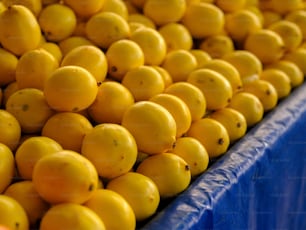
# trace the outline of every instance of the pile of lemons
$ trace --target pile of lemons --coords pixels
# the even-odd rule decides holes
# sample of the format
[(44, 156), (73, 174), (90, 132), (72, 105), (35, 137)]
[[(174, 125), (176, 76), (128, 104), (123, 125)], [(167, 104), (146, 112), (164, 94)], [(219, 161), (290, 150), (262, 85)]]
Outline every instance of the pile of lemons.
[(205, 172), (211, 160), (221, 156), (252, 127), (260, 122), (266, 113), (273, 109), (297, 87), (303, 83), (306, 72), (306, 1), (297, 0), (88, 0), (1, 0), (0, 5), (0, 212), (0, 230), (14, 229), (23, 230), (34, 228), (46, 229), (135, 229), (138, 223), (146, 221), (156, 213), (162, 200), (175, 197), (187, 188), (194, 178)]

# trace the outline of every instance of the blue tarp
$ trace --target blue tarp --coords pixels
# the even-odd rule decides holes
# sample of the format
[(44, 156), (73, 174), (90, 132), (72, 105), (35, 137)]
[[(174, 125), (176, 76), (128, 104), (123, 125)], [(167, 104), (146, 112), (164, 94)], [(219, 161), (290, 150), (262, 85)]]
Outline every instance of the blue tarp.
[(145, 230), (179, 230), (183, 229), (194, 230), (249, 230), (253, 229), (268, 230), (278, 229), (287, 230), (301, 230), (306, 229), (306, 83), (291, 92), (290, 96), (280, 102), (276, 108), (265, 116), (263, 120), (246, 134), (244, 138), (231, 147), (226, 154), (219, 159), (203, 174), (194, 181), (187, 190), (182, 193), (140, 229)]

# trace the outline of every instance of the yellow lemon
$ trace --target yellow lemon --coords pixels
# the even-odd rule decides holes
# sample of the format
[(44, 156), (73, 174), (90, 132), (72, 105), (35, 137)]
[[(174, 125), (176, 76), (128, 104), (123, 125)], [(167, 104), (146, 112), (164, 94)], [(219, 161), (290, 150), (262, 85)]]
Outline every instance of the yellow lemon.
[(274, 11), (270, 10), (262, 10), (261, 13), (262, 11), (263, 21), (263, 28), (267, 28), (272, 24), (275, 22), (282, 20), (282, 15), (281, 15), (278, 13)]
[(19, 4), (24, 6), (31, 10), (32, 13), (37, 17), (39, 14), (42, 8), (42, 4), (41, 0), (2, 0), (3, 3), (7, 8), (13, 5)]
[(2, 47), (6, 49), (14, 54), (18, 56), (22, 55), (25, 52), (38, 47), (40, 43), (41, 39), (41, 29), (37, 20), (33, 13), (26, 7), (22, 5), (12, 5), (3, 12), (0, 16), (0, 40)]
[(66, 112), (61, 112), (55, 114), (49, 118), (43, 127), (41, 133), (42, 136), (48, 137), (59, 143), (64, 149), (73, 150), (79, 152), (81, 151), (81, 147), (84, 136), (92, 130), (93, 126), (89, 120), (85, 116), (78, 113)]
[(6, 110), (2, 109), (0, 109), (0, 123), (1, 127), (0, 132), (0, 143), (4, 144), (9, 147), (11, 151), (14, 151), (18, 145), (21, 137), (21, 127), (18, 121), (14, 115)]
[(13, 180), (13, 176), (15, 175), (15, 169), (14, 156), (12, 150), (6, 145), (2, 143), (0, 143), (0, 174), (1, 178), (0, 185), (0, 194), (3, 193), (6, 188), (10, 185)]
[(240, 139), (246, 134), (247, 130), (247, 123), (245, 117), (241, 113), (236, 110), (227, 107), (214, 111), (213, 113), (209, 114), (209, 117), (221, 123), (226, 129), (228, 133), (230, 141), (231, 144)]
[(301, 9), (302, 3), (304, 1), (300, 0), (271, 0), (271, 4), (270, 2), (271, 8), (272, 10), (281, 14), (282, 15), (286, 15), (286, 14), (291, 12), (295, 10)]
[(178, 97), (185, 102), (185, 103), (189, 109), (191, 116), (192, 121), (195, 121), (200, 119), (205, 116), (206, 110), (206, 100), (203, 93), (202, 92), (199, 88), (187, 82), (176, 82), (178, 83), (174, 83), (165, 89), (164, 93), (174, 95)]
[(122, 121), (122, 125), (129, 130), (134, 137), (136, 141), (138, 149), (146, 153), (153, 154), (158, 154), (166, 151), (170, 149), (175, 141), (176, 137), (176, 123), (170, 112), (160, 105), (153, 102), (147, 101), (140, 101), (142, 102), (137, 102), (128, 108), (124, 114)]
[[(101, 48), (106, 49), (114, 42), (122, 39), (130, 37), (130, 28), (128, 22), (118, 14), (111, 12), (101, 12), (92, 16), (86, 23), (86, 27), (85, 29), (87, 38), (95, 44)], [(99, 29), (103, 27), (103, 30)]]
[(302, 48), (297, 48), (296, 50), (289, 52), (284, 55), (283, 60), (291, 61), (292, 62), (296, 64), (302, 72), (305, 77), (306, 73), (306, 48), (304, 48), (300, 47)]
[(1, 214), (0, 219), (0, 224), (8, 228), (9, 229), (14, 229), (18, 228), (20, 230), (28, 230), (30, 227), (30, 225), (26, 212), (23, 207), (19, 204), (17, 200), (6, 195), (0, 194), (0, 210)]
[(192, 137), (200, 141), (206, 150), (208, 154), (210, 159), (218, 157), (224, 154), (225, 154), (229, 147), (230, 141), (229, 135), (225, 127), (219, 122), (218, 121), (208, 117), (206, 117), (192, 123), (190, 128), (187, 133), (187, 137)]
[(277, 92), (278, 99), (280, 99), (286, 97), (290, 94), (291, 90), (291, 86), (290, 79), (286, 73), (278, 69), (270, 68), (269, 69), (265, 69), (260, 75), (260, 79), (265, 80), (269, 82), (273, 85)]
[(69, 36), (68, 38), (61, 40), (58, 44), (58, 45), (61, 50), (63, 56), (64, 56), (70, 51), (74, 48), (75, 48), (79, 46), (86, 45), (95, 45), (90, 40), (83, 36), (79, 36), (75, 35), (76, 36)]
[(206, 52), (210, 55), (210, 57), (215, 59), (217, 58), (221, 58), (227, 54), (232, 53), (235, 49), (233, 40), (228, 36), (227, 35), (219, 34), (217, 35), (212, 35), (204, 39), (200, 42), (199, 47), (200, 49)]
[(62, 66), (55, 70), (49, 77), (45, 82), (45, 86), (43, 91), (47, 102), (52, 109), (59, 111), (70, 111), (75, 112), (80, 111), (87, 108), (92, 104), (96, 97), (98, 91), (98, 87), (97, 82), (95, 78), (89, 71), (82, 67), (78, 66)]
[(107, 189), (97, 189), (94, 193), (90, 199), (84, 203), (84, 205), (94, 211), (101, 219), (105, 225), (106, 229), (121, 230), (123, 226), (127, 230), (134, 230), (136, 227), (136, 218), (133, 210), (130, 205), (125, 198), (118, 193), (114, 191)]
[(215, 3), (222, 11), (229, 13), (227, 12), (232, 12), (237, 11), (244, 8), (246, 4), (246, 0), (235, 0), (230, 2), (226, 0), (216, 0)]
[(38, 223), (38, 222), (44, 215), (49, 208), (49, 204), (41, 198), (34, 187), (33, 182), (30, 180), (26, 180), (22, 181), (19, 181), (12, 184), (5, 190), (4, 195), (10, 196), (11, 197), (17, 201), (24, 209), (26, 213), (29, 220), (30, 225), (33, 226)]
[(112, 43), (106, 52), (106, 56), (108, 64), (108, 73), (111, 77), (116, 79), (117, 80), (121, 81), (124, 75), (130, 70), (140, 66), (144, 65), (144, 54), (140, 46), (135, 42), (131, 40), (125, 39), (123, 39), (116, 42)]
[(158, 28), (158, 31), (164, 39), (166, 43), (167, 48), (167, 52), (178, 49), (182, 49), (189, 50), (192, 48), (193, 44), (193, 39), (190, 33), (186, 27), (182, 24), (178, 22), (171, 22), (173, 23), (168, 23)]
[(0, 14), (4, 11), (5, 11), (7, 7), (6, 7), (3, 2), (4, 1), (0, 2)]
[(49, 137), (43, 136), (31, 136), (25, 140), (20, 144), (16, 150), (15, 155), (15, 161), (20, 177), (27, 180), (31, 180), (32, 178), (33, 169), (37, 161), (41, 158), (46, 155), (55, 153), (63, 149), (61, 145), (57, 142)]
[(171, 22), (176, 22), (180, 21), (184, 14), (186, 9), (186, 4), (185, 0), (170, 0), (166, 1), (160, 0), (146, 0), (143, 7), (143, 14), (152, 19), (156, 25), (160, 26)]
[(96, 125), (92, 130), (85, 135), (82, 142), (82, 146), (81, 153), (88, 159), (89, 159), (96, 168), (100, 177), (109, 179), (114, 178), (130, 171), (136, 161), (137, 153), (137, 147), (136, 142), (134, 138), (128, 130), (124, 127), (118, 124), (105, 123)]
[(154, 23), (152, 19), (143, 14), (138, 12), (137, 14), (136, 12), (134, 13), (129, 14), (127, 21), (130, 23), (138, 23), (146, 27), (153, 28), (151, 29), (156, 29), (156, 25)]
[(7, 49), (0, 48), (0, 76), (1, 74), (0, 82), (0, 86), (2, 86), (2, 87), (7, 85), (10, 83), (15, 81), (15, 73), (18, 62), (18, 57), (12, 53), (6, 50)]
[(176, 137), (180, 137), (186, 133), (186, 132), (189, 128), (191, 124), (192, 118), (191, 120), (191, 115), (190, 111), (188, 107), (184, 101), (178, 97), (174, 95), (162, 93), (160, 93), (150, 98), (149, 100), (162, 106), (168, 110), (170, 112), (174, 119), (176, 123)]
[(245, 9), (241, 9), (241, 10), (234, 12), (225, 16), (225, 29), (230, 37), (235, 41), (239, 43), (243, 43), (248, 35), (261, 29), (262, 29), (262, 25), (260, 20), (259, 19), (256, 15), (256, 14), (249, 10)]
[(214, 59), (207, 62), (207, 63), (203, 65), (203, 69), (204, 68), (210, 69), (216, 71), (221, 74), (228, 80), (231, 85), (233, 92), (234, 93), (235, 93), (241, 90), (242, 86), (242, 81), (240, 77), (240, 75), (238, 71), (235, 66), (226, 61), (221, 59)]
[(2, 104), (5, 105), (7, 101), (7, 100), (10, 96), (11, 95), (18, 90), (18, 86), (16, 81), (14, 81), (12, 82), (7, 85), (6, 86), (2, 91)]
[(59, 63), (61, 62), (63, 55), (61, 50), (58, 44), (53, 42), (45, 42), (41, 44), (38, 48), (40, 48), (50, 53), (58, 62)]
[(182, 24), (186, 26), (186, 27), (191, 33), (192, 37), (200, 39), (204, 38), (221, 33), (223, 30), (225, 20), (223, 11), (215, 5), (213, 4), (203, 2), (188, 4), (185, 14), (182, 19)]
[(98, 184), (98, 174), (93, 164), (86, 158), (77, 152), (69, 150), (63, 150), (54, 154), (50, 154), (43, 157), (36, 162), (33, 172), (32, 180), (35, 188), (41, 197), (48, 202), (52, 204), (67, 203), (76, 203), (80, 204), (83, 203), (89, 199), (97, 188)]
[(164, 81), (165, 88), (172, 84), (173, 82), (172, 78), (168, 71), (164, 68), (160, 66), (153, 65), (152, 67), (157, 70), (162, 77)]
[(305, 10), (299, 9), (301, 10), (295, 10), (287, 13), (284, 17), (284, 19), (295, 23), (300, 29), (302, 31), (303, 39), (304, 41), (306, 38), (306, 14)]
[(62, 63), (61, 61), (61, 66), (66, 66), (71, 65), (80, 66), (88, 70), (95, 78), (97, 82), (101, 82), (105, 80), (107, 73), (108, 64), (107, 63), (106, 57), (103, 51), (97, 47), (92, 45), (83, 45), (74, 48), (67, 53), (63, 58)]
[(63, 2), (73, 10), (78, 16), (79, 17), (83, 18), (87, 18), (94, 15), (95, 14), (100, 11), (105, 3), (105, 0), (89, 0), (85, 1), (81, 0), (64, 0)]
[(38, 17), (38, 21), (41, 29), (47, 41), (58, 42), (72, 35), (76, 27), (77, 22), (77, 18), (74, 12), (71, 8), (63, 4), (58, 3), (52, 4), (47, 6), (42, 9)]
[(32, 88), (25, 88), (17, 91), (10, 96), (7, 101), (6, 106), (6, 110), (15, 116), (21, 126), (22, 132), (27, 133), (39, 133), (46, 122), (54, 113), (54, 112), (48, 105), (45, 99), (43, 91), (38, 89)]
[(120, 124), (122, 120), (123, 115), (127, 108), (133, 104), (134, 104), (134, 98), (130, 91), (123, 85), (117, 82), (113, 81), (107, 81), (102, 83), (99, 87), (98, 92), (96, 99), (87, 109), (90, 117), (97, 123), (113, 123)]
[(285, 52), (291, 51), (294, 50), (300, 46), (302, 42), (303, 38), (302, 32), (298, 25), (293, 22), (286, 20), (280, 20), (272, 24), (267, 28), (279, 34), (284, 42), (284, 46)]
[(302, 84), (304, 80), (304, 76), (300, 68), (294, 62), (287, 60), (280, 60), (280, 61), (273, 63), (272, 64), (265, 67), (266, 69), (269, 68), (273, 68), (278, 69), (285, 72), (288, 76), (290, 79), (291, 87), (294, 88)]
[(127, 201), (133, 210), (137, 221), (145, 220), (155, 214), (157, 209), (160, 202), (160, 198), (159, 191), (156, 185), (153, 180), (146, 176), (142, 174), (135, 172), (129, 172), (124, 174), (109, 181), (106, 187), (108, 189), (118, 193)]
[(88, 229), (103, 230), (107, 230), (103, 222), (100, 218), (94, 211), (83, 205), (70, 203), (64, 203), (62, 204), (58, 204), (51, 207), (45, 214), (41, 220), (39, 227), (39, 229), (44, 230), (49, 230), (56, 229), (60, 230), (73, 229), (77, 230)]
[[(257, 56), (260, 61), (264, 64), (268, 64), (276, 61), (282, 58), (284, 54), (285, 50), (285, 44), (281, 36), (277, 33), (271, 30), (266, 29), (262, 29), (248, 35), (245, 41), (244, 45), (244, 49), (251, 52)], [(269, 47), (269, 49), (266, 48)]]
[(191, 174), (189, 166), (183, 158), (175, 154), (169, 153), (163, 153), (151, 156), (150, 156), (143, 160), (137, 167), (136, 172), (151, 178), (156, 185), (159, 191), (160, 196), (163, 198), (169, 197), (173, 197), (184, 191), (189, 185), (191, 181)]
[(130, 39), (138, 44), (141, 48), (144, 54), (144, 63), (147, 65), (160, 65), (164, 59), (166, 55), (167, 50), (166, 43), (164, 39), (160, 33), (159, 33), (154, 29), (146, 27), (145, 27), (138, 29), (131, 34)]
[(181, 137), (177, 139), (173, 148), (170, 152), (179, 156), (183, 159), (184, 159), (187, 164), (188, 165), (190, 170), (191, 176), (193, 178), (201, 174), (208, 168), (209, 162), (209, 156), (206, 150), (199, 140), (195, 138), (191, 137)]
[(186, 81), (187, 78), (190, 72), (191, 72), (197, 68), (197, 61), (195, 57), (187, 50), (181, 49), (176, 49), (178, 50), (173, 50), (167, 53), (163, 62), (161, 66), (168, 71), (172, 78), (173, 82)]
[(151, 66), (143, 65), (130, 70), (126, 73), (122, 80), (122, 85), (126, 87), (132, 94), (135, 100), (136, 101), (140, 101), (147, 100), (153, 96), (155, 95), (163, 92), (165, 88), (165, 85), (164, 80), (160, 73), (154, 68)]
[(261, 102), (263, 106), (265, 112), (269, 111), (274, 108), (275, 108), (278, 102), (278, 94), (273, 84), (272, 84), (268, 81), (261, 79), (256, 80), (251, 82), (245, 83), (243, 87), (243, 91), (248, 92), (255, 95)]
[(35, 88), (43, 90), (45, 83), (46, 79), (59, 67), (59, 63), (50, 53), (43, 49), (39, 48), (40, 49), (34, 49), (26, 52), (20, 57), (16, 67), (16, 71), (15, 75), (17, 84), (19, 89), (28, 88)]
[(191, 49), (190, 52), (196, 59), (197, 61), (197, 68), (195, 69), (199, 69), (202, 68), (205, 64), (206, 63), (211, 60), (212, 60), (212, 58), (209, 53), (201, 49)]
[(100, 11), (105, 12), (112, 12), (117, 14), (124, 18), (126, 20), (128, 19), (129, 15), (128, 9), (124, 1), (120, 0), (106, 0), (103, 5)]
[(222, 59), (232, 64), (238, 71), (240, 75), (240, 77), (243, 83), (244, 82), (251, 81), (258, 78), (258, 75), (262, 72), (263, 66), (261, 62), (258, 58), (258, 57), (249, 51), (245, 50), (235, 50), (235, 51), (224, 56)]
[(262, 120), (264, 113), (264, 108), (258, 97), (257, 97), (253, 94), (246, 92), (240, 92), (236, 94), (235, 94), (232, 99), (229, 105), (227, 106), (229, 107), (236, 110), (241, 113), (245, 117), (247, 124), (248, 128), (253, 126)]
[(187, 81), (200, 89), (204, 95), (206, 101), (206, 105), (208, 110), (214, 110), (222, 108), (228, 105), (233, 95), (233, 91), (231, 85), (227, 79), (221, 74), (214, 70), (202, 68), (202, 69), (195, 70), (190, 73), (187, 79)]

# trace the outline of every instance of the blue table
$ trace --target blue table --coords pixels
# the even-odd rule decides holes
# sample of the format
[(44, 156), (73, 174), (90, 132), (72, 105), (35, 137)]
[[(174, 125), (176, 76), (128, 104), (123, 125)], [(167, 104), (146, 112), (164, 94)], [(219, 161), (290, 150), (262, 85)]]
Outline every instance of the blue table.
[(306, 229), (306, 83), (294, 90), (291, 95), (279, 103), (275, 109), (266, 115), (264, 119), (247, 133), (245, 137), (231, 147), (227, 153), (219, 159), (203, 174), (192, 183), (189, 188), (177, 197), (140, 229), (145, 230), (197, 229), (202, 230), (214, 229), (219, 230), (248, 230), (252, 229), (269, 230), (276, 229), (301, 230)]

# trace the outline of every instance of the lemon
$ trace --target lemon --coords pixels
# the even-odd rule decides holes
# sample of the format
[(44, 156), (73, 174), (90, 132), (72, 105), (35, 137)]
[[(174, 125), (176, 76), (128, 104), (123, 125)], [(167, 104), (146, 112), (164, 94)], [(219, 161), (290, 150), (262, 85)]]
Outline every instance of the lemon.
[(263, 66), (263, 65), (259, 59), (259, 58), (249, 51), (245, 50), (235, 50), (235, 51), (224, 56), (222, 59), (232, 64), (238, 71), (240, 75), (240, 77), (243, 83), (244, 82), (251, 81), (258, 78), (258, 75), (262, 72)]
[(235, 0), (230, 2), (226, 0), (216, 0), (215, 3), (219, 8), (223, 11), (227, 13), (236, 11), (240, 10), (244, 8), (246, 4), (246, 0)]
[(99, 87), (97, 96), (94, 102), (89, 106), (87, 110), (90, 117), (97, 123), (113, 123), (120, 124), (122, 120), (123, 115), (127, 108), (133, 104), (134, 104), (134, 98), (130, 91), (126, 87), (120, 83), (113, 81), (106, 81), (101, 83)]
[(43, 49), (39, 48), (40, 49), (34, 49), (26, 52), (20, 57), (16, 67), (16, 71), (15, 76), (17, 84), (19, 89), (28, 88), (35, 88), (43, 90), (46, 79), (59, 67), (59, 62), (50, 53)]
[(235, 49), (233, 40), (228, 36), (227, 35), (219, 34), (217, 35), (212, 35), (202, 40), (199, 45), (199, 48), (209, 54), (211, 58), (221, 58), (227, 54), (232, 53)]
[(178, 49), (182, 49), (189, 50), (193, 47), (193, 39), (190, 33), (186, 27), (182, 24), (178, 22), (171, 22), (173, 23), (168, 23), (158, 28), (158, 31), (164, 39), (166, 43), (167, 48), (167, 52)]
[(161, 66), (168, 71), (172, 78), (173, 82), (186, 81), (187, 78), (190, 72), (191, 72), (197, 68), (197, 61), (195, 57), (187, 50), (181, 49), (176, 49), (178, 50), (173, 50), (167, 53), (163, 62)]
[(229, 136), (230, 142), (231, 144), (242, 138), (246, 133), (247, 131), (247, 123), (245, 117), (238, 111), (227, 107), (214, 111), (213, 113), (209, 114), (209, 117), (221, 123), (226, 129)]
[(230, 37), (235, 41), (239, 43), (243, 43), (248, 35), (261, 29), (262, 29), (262, 25), (260, 20), (259, 19), (256, 15), (256, 14), (249, 10), (245, 9), (241, 9), (241, 10), (233, 12), (234, 13), (228, 14), (225, 18), (225, 29)]
[(73, 36), (69, 36), (68, 38), (61, 40), (58, 44), (58, 45), (61, 50), (63, 56), (64, 56), (70, 51), (74, 48), (79, 47), (77, 46), (88, 45), (95, 45), (90, 40), (83, 36), (79, 36), (75, 35)]
[(153, 20), (145, 15), (141, 13), (137, 12), (135, 12), (128, 15), (128, 19), (127, 20), (129, 24), (132, 23), (138, 23), (146, 27), (153, 28), (151, 29), (156, 29), (156, 26)]
[(20, 89), (13, 93), (8, 99), (6, 105), (6, 110), (16, 117), (21, 127), (22, 132), (27, 133), (39, 133), (46, 122), (54, 113), (54, 112), (48, 105), (45, 99), (43, 91), (35, 88), (23, 88), (25, 89)]
[(6, 50), (7, 49), (0, 48), (0, 73), (1, 77), (0, 82), (0, 86), (5, 86), (9, 84), (10, 83), (15, 81), (15, 73), (18, 62), (18, 57), (12, 53)]
[(84, 18), (88, 18), (92, 16), (101, 10), (104, 4), (105, 4), (105, 0), (89, 0), (85, 1), (81, 0), (64, 0), (63, 2), (68, 6), (75, 12), (78, 17)]
[(164, 80), (160, 73), (154, 68), (152, 66), (144, 65), (143, 65), (130, 70), (125, 74), (122, 80), (122, 85), (126, 87), (132, 94), (135, 100), (136, 101), (140, 101), (147, 100), (153, 96), (157, 94), (161, 93), (164, 91), (165, 85)]
[(189, 166), (183, 158), (175, 154), (169, 153), (162, 153), (156, 155), (150, 156), (143, 160), (137, 167), (136, 172), (151, 178), (156, 185), (160, 194), (161, 198), (172, 197), (176, 196), (183, 191), (189, 186), (191, 179), (191, 174)]
[(208, 117), (205, 117), (192, 123), (190, 128), (187, 133), (186, 136), (195, 138), (196, 139), (202, 143), (208, 154), (210, 159), (218, 157), (226, 153), (230, 143), (230, 140), (229, 135), (225, 127), (219, 122), (218, 121)]
[(179, 22), (185, 13), (186, 8), (186, 4), (185, 0), (170, 0), (166, 1), (160, 0), (146, 0), (143, 6), (143, 14), (148, 17), (151, 18), (156, 25), (159, 26), (172, 22)]
[(12, 5), (5, 10), (0, 16), (0, 40), (2, 47), (6, 49), (14, 54), (18, 56), (22, 55), (25, 52), (38, 47), (40, 43), (41, 39), (41, 29), (37, 20), (32, 12), (26, 7), (22, 5)]
[(193, 38), (199, 39), (204, 38), (221, 33), (223, 31), (224, 23), (225, 23), (224, 14), (222, 10), (216, 6), (216, 5), (204, 2), (196, 2), (188, 5), (185, 13), (182, 19), (182, 24), (186, 26), (186, 27), (190, 32)]
[(129, 172), (124, 174), (109, 181), (106, 188), (115, 192), (121, 195), (129, 204), (133, 210), (137, 221), (142, 221), (147, 219), (157, 212), (156, 211), (160, 202), (160, 198), (159, 191), (156, 184), (148, 177), (142, 174), (135, 172)]
[(39, 159), (36, 163), (33, 172), (32, 179), (35, 188), (41, 197), (49, 203), (53, 204), (66, 203), (74, 203), (81, 204), (89, 199), (97, 188), (98, 184), (98, 174), (93, 164), (86, 158), (77, 152), (70, 150), (63, 150), (53, 154), (47, 155)]
[(73, 150), (79, 152), (81, 151), (81, 147), (84, 136), (92, 130), (93, 126), (89, 120), (83, 115), (78, 113), (68, 112), (61, 112), (55, 114), (48, 119), (42, 129), (41, 134), (43, 136), (48, 137), (59, 143), (64, 149)]
[(40, 48), (50, 53), (58, 62), (59, 63), (61, 62), (63, 55), (61, 50), (58, 44), (57, 44), (53, 42), (45, 42), (41, 44), (38, 48)]
[(95, 78), (89, 71), (82, 67), (78, 66), (63, 66), (56, 69), (49, 77), (45, 82), (45, 86), (43, 91), (47, 102), (52, 109), (59, 111), (70, 111), (75, 112), (80, 111), (87, 108), (92, 104), (96, 97), (98, 91), (98, 87), (97, 82)]
[(283, 60), (291, 61), (292, 62), (297, 65), (302, 72), (305, 77), (306, 71), (306, 64), (305, 60), (306, 56), (306, 48), (304, 48), (300, 47), (302, 48), (298, 48), (295, 50), (285, 54), (283, 58)]
[(277, 12), (282, 15), (286, 15), (286, 14), (291, 12), (295, 10), (301, 9), (302, 3), (304, 1), (300, 0), (271, 0), (271, 9), (276, 12)]
[(0, 14), (4, 11), (5, 11), (7, 7), (5, 6), (3, 2), (0, 2)]
[[(268, 64), (276, 61), (282, 58), (284, 54), (285, 50), (285, 44), (281, 36), (277, 33), (271, 30), (267, 29), (262, 29), (247, 35), (249, 36), (245, 39), (244, 48), (244, 49), (251, 52), (257, 56), (260, 61), (264, 64)], [(266, 48), (269, 47), (269, 49)]]
[(42, 9), (38, 17), (38, 21), (41, 29), (47, 41), (58, 42), (72, 35), (76, 27), (77, 22), (77, 18), (74, 12), (71, 8), (63, 4), (58, 3), (52, 4), (47, 6)]
[(265, 80), (269, 82), (273, 85), (277, 92), (277, 96), (279, 100), (280, 99), (286, 97), (290, 94), (291, 90), (291, 86), (290, 79), (286, 73), (278, 69), (270, 68), (269, 69), (265, 69), (260, 75), (260, 79)]
[[(99, 47), (105, 49), (107, 49), (113, 42), (130, 37), (130, 28), (128, 22), (118, 14), (111, 12), (101, 12), (92, 16), (86, 23), (86, 27), (85, 29), (86, 33), (86, 37)], [(98, 29), (103, 27), (103, 30)]]
[(270, 10), (262, 10), (263, 22), (263, 28), (267, 28), (272, 24), (275, 22), (282, 20), (282, 15), (281, 15), (278, 13), (274, 11)]
[(253, 94), (246, 92), (240, 92), (236, 94), (235, 94), (232, 99), (229, 105), (227, 106), (229, 107), (236, 110), (241, 113), (245, 117), (247, 124), (248, 128), (253, 126), (259, 122), (263, 119), (264, 112), (264, 108), (258, 97)]
[(144, 5), (146, 0), (129, 0), (126, 2), (129, 2), (135, 7), (138, 9), (142, 9)]
[(202, 68), (205, 64), (206, 63), (211, 60), (212, 60), (212, 58), (209, 53), (201, 49), (198, 49), (194, 48), (196, 49), (191, 49), (190, 52), (196, 59), (197, 61), (197, 65), (196, 69), (198, 69)]
[(5, 7), (7, 8), (13, 5), (22, 5), (26, 7), (31, 10), (31, 11), (35, 16), (36, 17), (38, 16), (42, 8), (42, 4), (41, 0), (4, 0), (2, 1)]
[(172, 150), (168, 151), (181, 157), (186, 162), (190, 169), (191, 177), (193, 178), (199, 175), (205, 171), (208, 167), (209, 161), (209, 156), (206, 150), (200, 141), (192, 137), (181, 137), (176, 139), (176, 141), (174, 146)]
[(284, 17), (284, 19), (295, 23), (299, 27), (302, 32), (303, 38), (304, 41), (306, 37), (306, 14), (305, 10), (299, 9), (301, 10), (295, 10), (287, 13)]
[(13, 177), (15, 174), (15, 169), (14, 156), (12, 150), (6, 145), (2, 143), (0, 143), (0, 168), (0, 174), (1, 178), (0, 185), (0, 194), (10, 185), (13, 179)]
[(2, 109), (0, 109), (0, 124), (2, 128), (1, 127), (0, 134), (0, 143), (4, 144), (8, 147), (9, 147), (11, 151), (14, 151), (18, 145), (21, 137), (21, 127), (18, 121), (14, 115), (6, 110)]
[(6, 195), (13, 198), (14, 199), (22, 206), (26, 213), (29, 221), (30, 225), (33, 226), (40, 220), (49, 208), (49, 204), (41, 198), (35, 189), (32, 181), (28, 180), (23, 180), (25, 181), (19, 181), (12, 184), (5, 190), (4, 195)]
[(1, 214), (0, 219), (0, 224), (7, 227), (9, 229), (16, 229), (16, 228), (20, 230), (28, 230), (30, 226), (29, 221), (27, 217), (27, 215), (23, 207), (19, 204), (17, 200), (6, 195), (0, 194), (0, 210)]
[(122, 126), (128, 129), (135, 139), (137, 144), (138, 150), (151, 154), (158, 154), (166, 151), (170, 149), (175, 141), (176, 137), (176, 123), (173, 117), (168, 110), (161, 106), (153, 102), (147, 101), (143, 101), (135, 103), (126, 110), (122, 119)]
[(144, 63), (147, 65), (160, 65), (164, 59), (166, 55), (167, 50), (166, 43), (163, 37), (154, 29), (146, 27), (138, 29), (131, 34), (130, 39), (138, 44), (141, 48), (144, 54)]
[(31, 180), (32, 178), (33, 169), (37, 161), (42, 157), (46, 155), (55, 153), (63, 149), (61, 145), (57, 142), (49, 137), (43, 136), (31, 136), (25, 140), (20, 144), (16, 150), (15, 155), (15, 161), (20, 177), (27, 180)]
[(58, 229), (59, 230), (73, 229), (78, 230), (85, 229), (106, 230), (105, 226), (103, 222), (100, 218), (94, 211), (83, 205), (70, 203), (64, 203), (62, 204), (58, 204), (51, 207), (45, 214), (41, 220), (39, 227), (39, 229), (44, 230)]
[(233, 91), (231, 85), (227, 79), (221, 74), (214, 70), (202, 68), (202, 69), (195, 70), (190, 73), (187, 79), (187, 81), (200, 89), (204, 95), (206, 102), (206, 106), (208, 110), (214, 110), (222, 108), (228, 105), (233, 95)]
[(88, 70), (95, 78), (97, 82), (101, 82), (105, 80), (107, 73), (108, 64), (107, 63), (106, 57), (103, 51), (97, 47), (92, 45), (83, 45), (74, 48), (67, 53), (63, 58), (62, 63), (61, 61), (61, 66), (66, 66), (71, 65), (80, 66)]
[(82, 147), (81, 152), (85, 157), (91, 161), (96, 168), (100, 177), (109, 179), (114, 178), (130, 171), (136, 161), (137, 153), (137, 147), (136, 142), (134, 138), (128, 130), (124, 127), (118, 124), (105, 123), (97, 125), (88, 133), (84, 137), (82, 143)]
[(279, 34), (284, 42), (284, 46), (285, 52), (291, 51), (296, 49), (301, 45), (303, 38), (302, 32), (298, 25), (293, 22), (286, 20), (280, 20), (278, 21), (273, 23), (267, 28)]
[(280, 61), (273, 63), (272, 64), (265, 67), (266, 69), (269, 68), (275, 68), (285, 72), (288, 76), (290, 79), (291, 87), (294, 88), (302, 84), (304, 80), (304, 76), (302, 72), (298, 66), (294, 62), (287, 60), (280, 60)]
[(103, 5), (100, 11), (105, 12), (112, 12), (117, 14), (124, 18), (126, 21), (128, 18), (129, 14), (128, 9), (124, 1), (120, 0), (106, 0)]
[(157, 70), (162, 77), (164, 81), (165, 88), (172, 84), (173, 82), (172, 78), (168, 71), (164, 68), (160, 66), (154, 65), (152, 67)]
[(253, 94), (258, 97), (262, 104), (265, 112), (269, 111), (276, 107), (276, 106), (278, 102), (278, 94), (273, 84), (272, 84), (268, 81), (261, 79), (260, 79), (247, 83), (245, 83), (243, 87), (243, 91)]
[(136, 227), (136, 218), (133, 210), (128, 202), (118, 193), (114, 191), (107, 189), (97, 189), (94, 193), (90, 199), (84, 203), (84, 205), (94, 211), (101, 219), (105, 225), (106, 229), (121, 230), (123, 226), (127, 230), (134, 230)]
[(203, 65), (203, 69), (204, 68), (210, 69), (216, 71), (221, 74), (228, 80), (231, 85), (233, 92), (234, 93), (235, 93), (241, 90), (242, 86), (242, 80), (241, 80), (239, 72), (234, 65), (221, 59), (213, 59), (209, 61), (207, 61), (207, 63)]
[(144, 65), (144, 54), (140, 46), (135, 42), (131, 40), (125, 39), (123, 39), (112, 43), (106, 52), (106, 56), (108, 64), (108, 74), (113, 78), (117, 80), (121, 81), (124, 75), (130, 70), (137, 67)]

